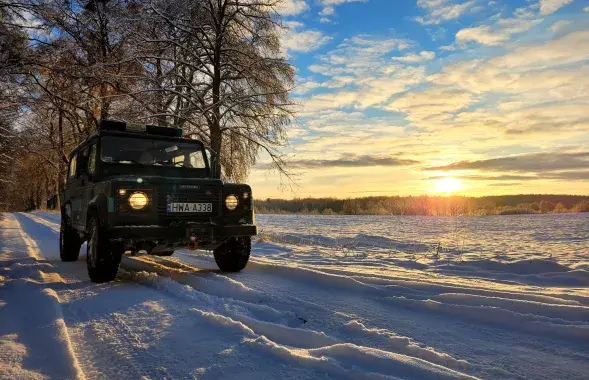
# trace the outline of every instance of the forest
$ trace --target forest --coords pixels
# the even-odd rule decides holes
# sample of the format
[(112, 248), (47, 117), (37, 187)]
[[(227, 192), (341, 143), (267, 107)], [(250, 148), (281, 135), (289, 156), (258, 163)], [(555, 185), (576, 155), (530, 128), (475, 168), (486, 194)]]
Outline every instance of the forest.
[(286, 127), (291, 123), (294, 112), (289, 93), (294, 85), (294, 69), (288, 61), (279, 41), (284, 29), (278, 6), (282, 0), (260, 0), (252, 3), (233, 0), (74, 0), (70, 1), (22, 0), (16, 2), (0, 0), (0, 210), (44, 209), (57, 194), (69, 161), (69, 152), (95, 130), (102, 119), (122, 120), (131, 123), (178, 127), (184, 129), (184, 136), (201, 140), (215, 154), (216, 171), (224, 180), (243, 181), (262, 151), (279, 173), (285, 173), (280, 148), (286, 144)]
[(456, 196), (424, 196), (369, 197), (348, 199), (326, 198), (305, 198), (288, 200), (274, 199), (258, 200), (256, 204), (256, 212), (261, 213), (280, 214), (289, 213), (335, 215), (409, 215), (432, 216), (473, 216), (496, 215), (560, 213), (579, 212), (589, 212), (589, 196), (557, 195), (517, 195), (474, 197)]

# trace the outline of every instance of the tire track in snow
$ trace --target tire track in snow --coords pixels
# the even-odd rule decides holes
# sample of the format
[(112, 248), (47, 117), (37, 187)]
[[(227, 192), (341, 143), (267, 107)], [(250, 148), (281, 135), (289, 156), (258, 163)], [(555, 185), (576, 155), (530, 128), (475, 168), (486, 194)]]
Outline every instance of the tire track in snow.
[[(571, 305), (551, 304), (515, 299), (516, 293), (507, 293), (513, 298), (507, 299), (472, 295), (474, 301), (483, 304), (487, 301), (494, 306), (488, 307), (480, 306), (456, 305), (448, 302), (454, 298), (451, 293), (446, 297), (443, 291), (450, 287), (444, 286), (437, 292), (433, 292), (435, 286), (431, 283), (426, 286), (430, 293), (417, 291), (419, 297), (415, 298), (415, 291), (394, 296), (390, 296), (390, 287), (363, 283), (359, 280), (339, 275), (326, 275), (319, 271), (306, 268), (294, 268), (277, 265), (258, 264), (253, 266), (254, 270), (266, 270), (265, 266), (270, 267), (274, 275), (286, 275), (306, 282), (317, 281), (323, 285), (336, 285), (340, 288), (350, 291), (364, 293), (386, 302), (399, 306), (423, 309), (437, 314), (448, 315), (465, 319), (474, 319), (480, 322), (488, 324), (492, 327), (500, 327), (512, 330), (522, 330), (535, 335), (547, 334), (562, 338), (571, 338), (585, 340), (588, 332), (587, 327), (577, 320), (583, 320), (588, 308), (577, 305)], [(444, 364), (452, 368), (465, 368), (468, 364), (464, 360), (457, 360), (446, 354), (436, 352), (431, 349), (425, 349), (413, 344), (406, 344), (402, 349), (396, 348), (396, 352), (403, 352), (414, 356), (427, 358), (433, 362)], [(560, 300), (545, 296), (531, 296), (535, 299), (550, 300)], [(561, 311), (561, 318), (550, 318), (554, 313)], [(158, 262), (171, 261), (170, 258), (162, 259), (158, 258)], [(463, 294), (462, 299), (469, 299), (470, 294)], [(375, 332), (364, 328), (363, 334)], [(179, 282), (193, 286), (189, 281), (184, 280)], [(490, 294), (505, 294), (501, 292), (489, 291)], [(473, 289), (474, 293), (485, 292), (479, 289)], [(522, 310), (527, 310), (528, 314), (520, 314)], [(412, 290), (409, 286), (401, 289)], [(435, 297), (440, 297), (440, 301), (436, 301)], [(530, 314), (531, 310), (539, 314)], [(548, 316), (543, 315), (544, 310)], [(467, 290), (463, 287), (459, 289)], [(477, 297), (481, 300), (476, 301)]]
[(105, 379), (120, 378), (136, 379), (141, 378), (167, 378), (172, 379), (186, 377), (186, 372), (182, 363), (164, 352), (147, 346), (128, 324), (120, 313), (103, 314), (99, 316), (93, 316), (80, 309), (71, 312), (77, 315), (70, 320), (72, 324), (77, 318), (76, 329), (79, 343), (77, 352), (84, 352), (85, 364), (91, 368), (88, 372)]
[[(5, 249), (7, 243), (13, 244), (12, 249), (26, 256), (3, 269), (0, 290), (3, 299), (2, 312), (0, 316), (0, 335), (6, 335), (12, 332), (18, 332), (14, 338), (24, 346), (28, 362), (38, 363), (40, 373), (48, 373), (53, 377), (86, 379), (73, 349), (71, 338), (65, 321), (60, 298), (53, 287), (66, 282), (56, 273), (44, 273), (52, 266), (40, 258), (41, 251), (34, 240), (25, 232), (17, 218), (12, 215), (2, 214), (4, 220), (0, 220), (2, 227), (1, 251)], [(30, 311), (30, 305), (35, 305), (35, 312)], [(15, 238), (16, 233), (22, 242), (18, 243)], [(40, 347), (43, 351), (39, 352)]]
[[(587, 357), (587, 353), (579, 352), (577, 356), (576, 351), (572, 351), (565, 349), (576, 343), (565, 341), (555, 342), (545, 338), (545, 334), (529, 331), (519, 331), (515, 325), (508, 326), (495, 323), (490, 320), (477, 320), (481, 323), (482, 331), (487, 331), (483, 335), (488, 335), (483, 338), (477, 338), (473, 337), (465, 342), (458, 345), (459, 346), (468, 346), (468, 341), (476, 342), (480, 339), (480, 342), (485, 342), (485, 344), (489, 344), (495, 341), (498, 341), (494, 343), (502, 347), (497, 350), (509, 350), (514, 346), (508, 345), (502, 336), (508, 336), (507, 341), (512, 338), (515, 342), (520, 341), (526, 342), (530, 339), (533, 341), (538, 340), (536, 347), (531, 351), (541, 355), (538, 357), (546, 357), (548, 361), (542, 361), (543, 364), (555, 360), (562, 360), (561, 363), (565, 363), (569, 360), (582, 360), (577, 358)], [(376, 301), (380, 300), (385, 308), (395, 307), (390, 313), (395, 313), (414, 308), (407, 308), (406, 305), (392, 303), (383, 297), (383, 293), (371, 286), (365, 286), (355, 281), (349, 281), (345, 279), (339, 279), (336, 281), (343, 281), (340, 285), (344, 287), (327, 287), (333, 289), (343, 290), (346, 295), (345, 297), (354, 293), (358, 293), (358, 298), (367, 299), (372, 298)], [(448, 320), (454, 325), (459, 325), (464, 323), (460, 319), (469, 320), (457, 310), (455, 314), (449, 314), (433, 308), (431, 309), (426, 309), (426, 312), (422, 312), (420, 309), (416, 309), (422, 321), (424, 316), (431, 315), (430, 321), (423, 325), (427, 332), (437, 328), (429, 325), (434, 318), (441, 321)], [(317, 271), (311, 271), (312, 275), (307, 272), (307, 275), (300, 277), (298, 274), (293, 276), (286, 275), (280, 270), (287, 271), (293, 270), (297, 271), (301, 268), (280, 268), (280, 266), (272, 266), (272, 270), (266, 272), (272, 272), (272, 275), (288, 281), (293, 280), (298, 288), (299, 284), (304, 283), (314, 288), (313, 276), (320, 276), (321, 273)], [(498, 368), (491, 368), (486, 370), (487, 374), (492, 373), (494, 378), (496, 376), (504, 377), (517, 377), (517, 373), (521, 370), (521, 366), (518, 365), (511, 370), (515, 372), (510, 373), (504, 370), (497, 372)], [(553, 347), (562, 347), (564, 352), (568, 352), (561, 357), (560, 354), (554, 359)], [(255, 264), (252, 268), (248, 267), (249, 270), (244, 271), (239, 277), (246, 278), (250, 275), (252, 271), (256, 271)], [(579, 367), (579, 362), (567, 368), (578, 374), (582, 371)], [(318, 284), (317, 289), (321, 289), (326, 287), (330, 282), (321, 280)], [(553, 298), (546, 296), (537, 296), (541, 299), (545, 300), (553, 300)], [(336, 292), (330, 298), (334, 300), (340, 298)], [(362, 287), (363, 291), (353, 291), (353, 287)], [(481, 368), (482, 363), (476, 363), (476, 358), (475, 361), (475, 367)], [(426, 285), (430, 290), (434, 288), (432, 283)], [(478, 329), (473, 329), (474, 337), (480, 334), (474, 332)], [(448, 286), (442, 284), (441, 287), (445, 290)], [(541, 371), (543, 373), (550, 373), (551, 370)], [(427, 293), (417, 291), (423, 295), (427, 295)], [(515, 299), (516, 293), (510, 293)], [(505, 334), (500, 331), (505, 329)], [(412, 333), (407, 336), (415, 336)], [(331, 303), (328, 298), (327, 304)], [(436, 291), (431, 294), (438, 294)], [(542, 351), (532, 351), (539, 349)], [(441, 327), (445, 326), (442, 322)], [(314, 299), (320, 299), (314, 296)], [(357, 315), (363, 315), (362, 312)], [(456, 343), (451, 346), (457, 346)], [(542, 368), (541, 365), (536, 368)], [(277, 280), (277, 284), (281, 280)], [(455, 335), (457, 333), (452, 330)], [(498, 337), (494, 337), (497, 333)], [(248, 280), (248, 285), (251, 283)], [(251, 275), (258, 275), (256, 273)], [(578, 304), (574, 302), (571, 304)], [(559, 299), (555, 299), (557, 302)], [(470, 351), (472, 349), (466, 349)]]
[(447, 303), (456, 305), (475, 306), (483, 305), (520, 314), (527, 314), (548, 320), (554, 319), (565, 324), (581, 324), (589, 319), (589, 308), (578, 302), (547, 295), (533, 293), (500, 291), (432, 283), (419, 283), (402, 279), (385, 279), (368, 277), (348, 276), (338, 273), (326, 273), (319, 270), (303, 267), (287, 267), (265, 263), (257, 263), (256, 270), (279, 272), (286, 277), (300, 277), (307, 281), (316, 281), (327, 284), (338, 284), (351, 292), (361, 292), (377, 298), (396, 299), (406, 299), (414, 301), (437, 301), (441, 304)]
[(420, 359), (371, 348), (363, 347), (348, 343), (338, 343), (311, 349), (298, 349), (294, 350), (289, 346), (272, 341), (265, 335), (258, 334), (248, 326), (223, 315), (195, 310), (197, 314), (224, 328), (234, 329), (246, 336), (244, 343), (257, 349), (273, 355), (287, 362), (293, 362), (312, 367), (321, 372), (326, 373), (341, 379), (354, 379), (395, 378), (399, 376), (418, 379), (475, 379), (477, 378)]
[(61, 216), (60, 212), (42, 211), (35, 211), (31, 213), (39, 217), (48, 221), (59, 225), (61, 217)]
[(32, 220), (39, 224), (40, 224), (58, 233), (60, 232), (60, 225), (57, 223), (52, 222), (43, 218), (39, 217), (34, 214), (30, 213), (19, 213), (19, 214)]
[[(257, 307), (256, 303), (261, 302), (278, 307), (282, 310), (293, 310), (293, 305), (295, 310), (309, 307), (322, 315), (324, 319), (333, 319), (335, 312), (318, 305), (313, 305), (297, 298), (281, 295), (282, 300), (256, 293), (245, 287), (239, 287), (244, 292), (229, 294), (223, 293), (215, 295), (223, 302), (240, 306), (246, 310), (237, 310), (227, 306), (221, 310), (214, 308), (210, 292), (206, 295), (209, 306), (218, 313), (236, 322), (240, 322), (260, 335), (265, 337), (276, 344), (303, 349), (316, 349), (333, 345), (354, 342), (361, 347), (363, 338), (376, 335), (374, 331), (366, 328), (358, 329), (350, 336), (350, 325), (341, 323), (338, 329), (342, 336), (349, 338), (343, 341), (337, 338), (330, 337), (323, 332), (304, 328), (296, 328), (272, 321), (264, 321), (248, 316), (250, 307)], [(194, 294), (212, 290), (217, 287), (224, 288), (224, 283), (217, 286), (203, 286), (203, 278), (194, 275), (201, 272), (194, 268), (192, 273), (176, 273), (174, 268), (187, 267), (167, 258), (154, 258), (158, 266), (156, 272), (160, 277), (155, 274), (148, 275), (147, 270), (154, 268), (136, 263), (126, 266), (127, 269), (134, 269), (136, 274), (142, 270), (146, 273), (138, 275), (141, 281), (149, 285), (164, 289), (181, 297), (191, 298)], [(455, 369), (463, 370), (469, 367), (468, 361), (455, 359), (448, 354), (436, 352), (432, 347), (424, 348), (414, 342), (411, 338), (401, 337), (387, 331), (387, 333), (382, 332), (381, 341), (381, 347), (398, 354), (407, 355), (423, 359), (436, 364)], [(205, 276), (236, 282), (226, 277), (212, 273), (204, 272)], [(140, 262), (152, 262), (152, 258), (143, 257)], [(191, 288), (178, 289), (178, 284), (182, 284)], [(297, 311), (289, 314), (299, 319)], [(277, 309), (271, 309), (277, 314)]]
[[(124, 335), (130, 330), (121, 325), (121, 320), (107, 314), (89, 324), (85, 324), (81, 321), (94, 319), (90, 313), (80, 308), (75, 309), (70, 306), (59, 304), (63, 326), (67, 331), (70, 344), (78, 349), (70, 351), (80, 353), (86, 351), (90, 346), (93, 352), (84, 354), (84, 358), (91, 358), (101, 364), (97, 367), (91, 363), (86, 362), (81, 366), (90, 365), (89, 373), (99, 377), (101, 372), (109, 373), (105, 378), (139, 378), (143, 377), (152, 378), (181, 378), (186, 374), (181, 372), (174, 372), (173, 368), (183, 368), (179, 366), (170, 366), (171, 372), (157, 364), (161, 358), (149, 354), (140, 344), (136, 344)], [(29, 252), (41, 254), (48, 259), (55, 257), (50, 252), (44, 253), (47, 247), (41, 248), (33, 237), (27, 234), (21, 227), (19, 231), (25, 241)], [(48, 229), (50, 234), (58, 238), (59, 226), (54, 223), (48, 222), (28, 213), (19, 213), (18, 216), (28, 219)], [(98, 287), (101, 285), (91, 285), (86, 277), (85, 265), (83, 265), (83, 272), (69, 273), (91, 286)], [(64, 263), (52, 261), (59, 267), (58, 272), (66, 270), (79, 263)], [(103, 332), (109, 332), (107, 340), (102, 339)], [(78, 342), (72, 342), (71, 335), (78, 337)], [(59, 277), (66, 286), (72, 285)], [(83, 329), (83, 334), (76, 333), (77, 329)], [(75, 292), (75, 290), (70, 286), (68, 291)], [(62, 311), (65, 307), (65, 317)], [(71, 328), (66, 328), (68, 323)], [(78, 359), (74, 356), (78, 364)]]
[[(270, 353), (275, 357), (282, 357), (285, 363), (302, 363), (321, 371), (322, 365), (306, 358), (316, 356), (320, 359), (338, 363), (344, 368), (353, 363), (366, 370), (370, 367), (370, 360), (358, 358), (364, 355), (346, 346), (351, 344), (361, 348), (362, 353), (371, 348), (392, 353), (402, 353), (402, 349), (409, 350), (409, 346), (403, 346), (401, 341), (386, 341), (391, 331), (379, 328), (379, 321), (371, 322), (372, 311), (367, 315), (361, 313), (338, 317), (336, 303), (322, 301), (321, 297), (308, 297), (300, 293), (301, 287), (331, 290), (334, 302), (341, 295), (378, 301), (395, 307), (395, 312), (405, 309), (419, 310), (423, 321), (428, 314), (430, 322), (443, 318), (456, 320), (467, 319), (459, 312), (472, 303), (493, 304), (508, 311), (528, 310), (541, 315), (545, 303), (547, 316), (553, 316), (559, 311), (558, 304), (568, 305), (566, 318), (574, 322), (572, 311), (579, 310), (581, 298), (564, 299), (536, 288), (531, 294), (520, 290), (524, 287), (502, 287), (500, 291), (480, 288), (482, 282), (473, 287), (437, 282), (443, 278), (431, 278), (424, 282), (410, 280), (411, 273), (407, 272), (400, 278), (380, 278), (376, 276), (327, 273), (323, 268), (296, 268), (259, 262), (255, 258), (245, 271), (236, 275), (219, 274), (212, 266), (201, 269), (203, 260), (181, 251), (177, 258), (139, 257), (125, 258), (121, 267), (140, 272), (144, 270), (145, 274), (130, 274), (146, 278), (132, 280), (187, 299), (189, 307), (240, 323), (254, 332), (246, 344), (258, 351)], [(297, 317), (309, 321), (300, 329), (324, 334), (328, 340), (312, 344), (313, 340), (298, 345), (282, 336), (297, 334), (302, 323)], [(409, 307), (388, 297), (405, 297), (405, 302), (424, 303), (431, 299), (445, 305), (455, 305), (455, 313), (448, 313), (436, 308)], [(483, 372), (490, 377), (517, 377), (520, 372), (507, 369), (498, 376), (499, 367)], [(271, 289), (283, 281), (292, 282), (293, 292), (282, 292)], [(515, 327), (503, 326), (512, 337), (523, 338), (524, 334)], [(425, 352), (407, 353), (410, 357), (421, 357), (429, 362), (437, 362), (438, 357), (424, 358)], [(487, 321), (474, 319), (483, 326), (502, 327)], [(476, 374), (481, 368), (475, 359), (473, 366)], [(154, 278), (154, 272), (170, 278)], [(557, 359), (561, 356), (552, 354), (543, 357)], [(436, 324), (422, 326), (428, 329), (437, 328)], [(540, 340), (539, 332), (528, 331)], [(333, 374), (339, 373), (332, 367), (326, 367)], [(538, 304), (524, 304), (525, 298)], [(467, 339), (461, 346), (477, 341)], [(511, 345), (504, 344), (496, 349), (506, 348)], [(540, 348), (549, 354), (548, 346)], [(583, 360), (583, 352), (579, 352), (579, 360)], [(292, 352), (304, 353), (302, 358)], [(508, 293), (503, 289), (518, 289)], [(123, 274), (119, 281), (128, 279)], [(460, 297), (450, 295), (459, 292)], [(446, 363), (447, 368), (456, 365)], [(560, 371), (565, 370), (560, 362)], [(402, 346), (394, 348), (396, 342)], [(419, 336), (411, 333), (407, 336)], [(543, 370), (536, 370), (537, 375)], [(181, 283), (189, 284), (188, 288)]]
[[(128, 365), (124, 368), (116, 367), (116, 374), (131, 377), (141, 376), (160, 377), (164, 376), (177, 377), (159, 368), (146, 368), (145, 363), (152, 362), (158, 359), (137, 349), (142, 344), (120, 317), (115, 316), (93, 321), (85, 330), (85, 343), (91, 344), (96, 357), (100, 360), (108, 357), (121, 356)], [(283, 350), (292, 350), (292, 347), (302, 346), (307, 350), (317, 350), (349, 343), (341, 343), (337, 340), (327, 336), (322, 332), (286, 326), (276, 323), (259, 320), (246, 315), (249, 311), (247, 306), (254, 306), (238, 299), (235, 305), (219, 310), (226, 319), (252, 327), (257, 331), (249, 344), (260, 349), (259, 343), (261, 338), (275, 347), (279, 347)], [(248, 295), (247, 301), (256, 301), (260, 296), (238, 281), (213, 273), (209, 273), (213, 279), (204, 279), (204, 283), (199, 284), (201, 289), (213, 290), (221, 296), (238, 296)], [(428, 377), (427, 374), (434, 373), (437, 378), (441, 372), (453, 378), (463, 376), (458, 373), (430, 363), (426, 362), (420, 364), (420, 368), (411, 370), (420, 373), (422, 378)], [(411, 374), (404, 364), (394, 363), (400, 359), (395, 357), (388, 367), (398, 370), (402, 367), (403, 372)], [(342, 363), (336, 365), (332, 363), (329, 367), (331, 373), (343, 374), (350, 371), (343, 370)], [(78, 315), (72, 312), (72, 321), (88, 319), (88, 315), (79, 315), (84, 310), (77, 308)], [(195, 269), (176, 263), (172, 269), (176, 271), (182, 270), (186, 271)], [(126, 258), (123, 263), (123, 267), (129, 263), (141, 261), (137, 258)], [(57, 234), (57, 229), (46, 223), (40, 223)], [(153, 271), (155, 263), (146, 263), (148, 270)], [(354, 379), (365, 371), (356, 368)], [(327, 359), (322, 356), (310, 361), (310, 363)], [(38, 222), (38, 218), (21, 215), (25, 218)], [(263, 345), (262, 350), (276, 355), (275, 349), (268, 351)], [(102, 336), (109, 336), (106, 342), (100, 341)], [(204, 296), (210, 299), (217, 297), (205, 293)], [(177, 286), (176, 282), (172, 281), (172, 286)], [(299, 357), (295, 354), (291, 359)], [(108, 363), (104, 363), (99, 367), (103, 367)], [(362, 348), (363, 352), (369, 348)], [(381, 374), (384, 369), (380, 368)]]

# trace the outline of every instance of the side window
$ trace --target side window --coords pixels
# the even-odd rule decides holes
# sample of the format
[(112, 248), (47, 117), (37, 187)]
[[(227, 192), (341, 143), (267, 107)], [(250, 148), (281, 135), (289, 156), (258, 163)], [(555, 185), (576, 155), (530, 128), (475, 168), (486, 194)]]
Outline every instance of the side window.
[(203, 152), (201, 151), (196, 151), (198, 152), (194, 152), (190, 153), (190, 161), (193, 168), (197, 168), (201, 169), (206, 168), (206, 165), (204, 159)]
[(88, 158), (89, 150), (87, 146), (80, 151), (79, 156), (79, 163), (76, 165), (79, 166), (78, 172), (78, 176), (88, 175)]
[(88, 169), (87, 169), (90, 179), (93, 179), (95, 171), (96, 165), (96, 151), (97, 147), (94, 143), (90, 148), (88, 160)]
[(193, 152), (183, 154), (172, 158), (172, 162), (175, 164), (181, 164), (185, 167), (201, 169), (206, 168), (206, 166), (203, 155), (201, 151)]
[(77, 154), (71, 158), (70, 163), (68, 174), (68, 178), (71, 180), (72, 179), (76, 176), (77, 164)]

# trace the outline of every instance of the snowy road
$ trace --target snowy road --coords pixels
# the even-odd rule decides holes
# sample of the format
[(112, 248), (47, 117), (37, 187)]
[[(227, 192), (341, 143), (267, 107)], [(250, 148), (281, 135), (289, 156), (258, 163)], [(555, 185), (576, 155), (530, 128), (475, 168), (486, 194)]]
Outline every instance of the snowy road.
[(297, 246), (260, 243), (254, 246), (253, 260), (242, 273), (227, 275), (218, 272), (211, 255), (182, 251), (167, 259), (149, 256), (124, 258), (116, 282), (99, 285), (89, 282), (86, 271), (84, 247), (77, 263), (61, 263), (58, 251), (59, 216), (54, 214), (3, 214), (0, 223), (0, 378), (105, 378), (253, 378), (282, 379), (328, 378), (335, 379), (387, 378), (414, 379), (466, 378), (513, 379), (587, 379), (589, 375), (589, 294), (586, 269), (559, 272), (558, 281), (576, 286), (539, 286), (516, 280), (517, 274), (511, 274), (508, 280), (453, 271), (446, 273), (391, 266), (384, 269), (374, 265), (338, 265), (332, 261), (313, 264), (272, 258), (297, 254)]

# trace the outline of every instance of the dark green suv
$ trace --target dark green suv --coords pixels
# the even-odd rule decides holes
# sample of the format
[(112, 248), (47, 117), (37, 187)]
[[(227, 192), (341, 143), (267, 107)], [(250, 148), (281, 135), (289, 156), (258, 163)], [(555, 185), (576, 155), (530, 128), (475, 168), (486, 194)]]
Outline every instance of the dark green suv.
[(83, 241), (87, 241), (87, 266), (90, 279), (95, 282), (106, 282), (115, 278), (122, 255), (126, 252), (138, 252), (143, 250), (150, 254), (164, 256), (173, 255), (174, 249), (187, 247), (214, 251), (215, 262), (222, 271), (241, 271), (248, 263), (251, 247), (251, 236), (257, 235), (257, 228), (254, 224), (253, 198), (250, 186), (242, 184), (230, 184), (213, 178), (206, 148), (200, 141), (184, 138), (180, 129), (141, 125), (133, 125), (115, 121), (102, 121), (99, 130), (72, 151), (65, 186), (61, 194), (60, 256), (63, 261), (77, 261)]

